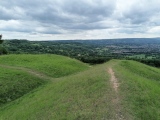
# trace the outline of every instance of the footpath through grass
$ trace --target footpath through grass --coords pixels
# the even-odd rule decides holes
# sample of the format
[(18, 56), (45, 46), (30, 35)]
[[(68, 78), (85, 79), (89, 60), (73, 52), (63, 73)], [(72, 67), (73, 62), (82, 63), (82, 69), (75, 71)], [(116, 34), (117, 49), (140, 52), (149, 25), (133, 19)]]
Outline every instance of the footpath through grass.
[(56, 120), (60, 120), (64, 119), (69, 120), (75, 120), (80, 119), (87, 120), (91, 120), (96, 119), (94, 120), (105, 119), (110, 119), (114, 118), (114, 110), (113, 110), (111, 101), (112, 97), (112, 90), (110, 85), (109, 78), (110, 77), (107, 73), (107, 69), (106, 71), (107, 63), (106, 65), (98, 66), (91, 68), (87, 71), (81, 72), (75, 75), (67, 76), (69, 77), (58, 78), (57, 81), (51, 83), (39, 88), (35, 91), (32, 93), (26, 95), (17, 100), (6, 105), (1, 108), (0, 109), (0, 119), (7, 120), (7, 119), (16, 120), (20, 119), (23, 120), (29, 119), (30, 120), (45, 120), (47, 119), (52, 120), (52, 119)]
[[(59, 56), (45, 55), (35, 57), (34, 55), (29, 55), (28, 58), (24, 55), (17, 57), (21, 60), (17, 62), (16, 55), (11, 56), (12, 61), (7, 61), (8, 55), (1, 58), (3, 64), (17, 66), (28, 67), (31, 69), (40, 70), (45, 73), (51, 76), (60, 77), (55, 79), (55, 80), (35, 89), (19, 98), (13, 101), (7, 103), (0, 106), (0, 119), (5, 120), (44, 120), (48, 119), (61, 120), (65, 119), (68, 120), (93, 120), (106, 119), (110, 120), (115, 119), (117, 107), (114, 105), (115, 101), (113, 100), (118, 100), (117, 104), (121, 109), (117, 112), (121, 112), (127, 120), (160, 120), (160, 70), (137, 62), (124, 60), (113, 60), (107, 63), (89, 68), (87, 65), (72, 59)], [(13, 70), (2, 68), (5, 70), (1, 70), (0, 84), (8, 86), (5, 91), (9, 91), (6, 95), (10, 95), (10, 93), (13, 97), (18, 90), (13, 87), (19, 85), (20, 91), (31, 87), (25, 87), (28, 86), (36, 85), (44, 81), (33, 76), (29, 75), (23, 71)], [(112, 68), (118, 82), (118, 89), (116, 93), (113, 89), (110, 80), (110, 76), (107, 71), (108, 68)], [(49, 67), (49, 61), (52, 67), (52, 68), (45, 67), (45, 65)], [(3, 93), (3, 89), (0, 87), (0, 92)], [(45, 62), (38, 59), (42, 58)], [(31, 59), (34, 61), (26, 62)], [(114, 98), (118, 95), (118, 99)], [(6, 100), (10, 100), (8, 96)], [(51, 69), (55, 71), (55, 72), (50, 71)], [(29, 80), (29, 83), (24, 83)], [(39, 64), (35, 62), (38, 60)], [(55, 61), (52, 59), (55, 58)], [(44, 66), (41, 63), (45, 64)], [(3, 81), (6, 79), (6, 82)], [(60, 60), (61, 62), (57, 62)], [(64, 60), (64, 64), (62, 61)], [(64, 69), (60, 69), (64, 67)], [(50, 74), (55, 73), (52, 75)]]

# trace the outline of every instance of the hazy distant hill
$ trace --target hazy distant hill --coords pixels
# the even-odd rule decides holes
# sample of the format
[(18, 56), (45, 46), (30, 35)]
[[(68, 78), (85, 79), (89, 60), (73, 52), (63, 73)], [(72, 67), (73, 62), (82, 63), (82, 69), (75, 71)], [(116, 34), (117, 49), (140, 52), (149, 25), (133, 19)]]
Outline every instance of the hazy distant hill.
[[(100, 40), (102, 39), (98, 40), (76, 40), (76, 42), (83, 43), (93, 44), (97, 45), (101, 45), (116, 44), (158, 44), (156, 43), (160, 44), (160, 38), (124, 38), (120, 39), (104, 39)], [(72, 42), (71, 40), (70, 42)]]

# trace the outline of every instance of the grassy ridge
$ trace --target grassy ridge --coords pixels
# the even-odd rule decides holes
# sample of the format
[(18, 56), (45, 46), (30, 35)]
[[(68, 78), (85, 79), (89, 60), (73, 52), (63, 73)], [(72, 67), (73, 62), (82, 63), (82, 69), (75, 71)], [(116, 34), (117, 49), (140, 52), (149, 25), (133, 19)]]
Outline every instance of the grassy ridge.
[(0, 59), (0, 64), (4, 64), (8, 65), (17, 66), (26, 67), (34, 70), (39, 71), (49, 76), (54, 77), (60, 77), (68, 75), (84, 70), (88, 68), (88, 65), (85, 64), (76, 60), (70, 58), (57, 55), (53, 55), (49, 54), (47, 55), (9, 55), (1, 56)]
[(45, 85), (44, 87), (40, 88), (35, 92), (31, 94), (29, 94), (7, 105), (2, 108), (0, 108), (0, 118), (4, 120), (10, 119), (14, 120), (19, 119), (24, 120), (22, 119), (38, 120), (51, 119), (58, 120), (65, 119), (69, 120), (78, 119), (112, 119), (114, 116), (113, 109), (111, 103), (111, 99), (112, 95), (110, 93), (112, 90), (110, 86), (109, 77), (109, 76), (106, 71), (106, 66), (102, 65), (104, 66), (99, 66), (91, 68), (91, 69), (84, 72), (79, 73), (76, 75), (69, 76), (67, 77), (59, 78), (58, 81), (54, 82), (51, 84)]
[(41, 85), (45, 83), (45, 80), (40, 79), (33, 76), (29, 74), (28, 74), (25, 72), (17, 70), (12, 70), (4, 68), (1, 68), (0, 66), (0, 106), (6, 103), (14, 100), (20, 97), (34, 89)]
[(121, 61), (119, 65), (118, 63), (114, 68), (116, 71), (117, 77), (119, 78), (120, 82), (120, 92), (121, 96), (123, 99), (123, 103), (126, 109), (126, 111), (129, 111), (132, 116), (133, 116), (135, 120), (159, 120), (160, 116), (160, 74), (160, 70), (156, 68), (150, 67), (146, 65), (137, 62), (131, 61)]

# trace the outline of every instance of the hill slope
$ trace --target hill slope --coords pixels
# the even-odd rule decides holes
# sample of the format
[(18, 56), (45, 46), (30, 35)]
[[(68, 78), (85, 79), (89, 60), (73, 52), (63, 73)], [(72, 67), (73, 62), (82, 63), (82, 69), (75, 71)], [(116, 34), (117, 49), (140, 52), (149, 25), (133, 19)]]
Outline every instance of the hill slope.
[(109, 91), (110, 86), (108, 82), (106, 82), (109, 78), (108, 74), (106, 74), (105, 68), (103, 69), (99, 69), (95, 68), (97, 69), (92, 69), (88, 71), (79, 73), (79, 74), (62, 78), (60, 78), (56, 81), (52, 83), (40, 88), (33, 93), (25, 96), (20, 99), (16, 100), (15, 102), (11, 103), (4, 107), (0, 110), (0, 114), (1, 118), (6, 119), (34, 119), (32, 120), (38, 119), (42, 120), (49, 119), (66, 119), (70, 120), (75, 119), (100, 119), (103, 117), (105, 118), (110, 116), (110, 115), (106, 113), (111, 109), (110, 104)]
[(118, 63), (120, 64), (115, 65), (114, 68), (115, 71), (120, 83), (120, 88), (119, 86), (120, 91), (119, 93), (123, 101), (122, 102), (125, 108), (126, 108), (126, 112), (128, 112), (133, 116), (135, 120), (159, 120), (160, 116), (160, 73), (160, 69), (154, 68), (137, 62), (131, 61), (122, 61)]
[[(54, 120), (65, 119), (69, 120), (76, 119), (93, 119), (97, 120), (102, 119), (125, 119), (129, 120), (136, 119), (134, 120), (143, 119), (153, 119), (155, 120), (160, 118), (160, 109), (159, 111), (160, 103), (160, 82), (160, 70), (156, 68), (150, 67), (143, 64), (136, 62), (130, 61), (113, 60), (109, 62), (101, 65), (91, 67), (86, 70), (88, 66), (84, 65), (86, 68), (85, 70), (82, 65), (81, 72), (76, 73), (61, 77), (53, 79), (50, 83), (42, 86), (14, 101), (6, 104), (0, 108), (0, 118), (4, 120), (15, 120), (19, 119), (24, 120), (28, 119), (32, 120), (39, 119), (37, 120), (56, 119)], [(15, 64), (3, 61), (6, 65), (8, 64), (16, 66)]]
[[(54, 55), (7, 55), (5, 56), (1, 56), (0, 59), (0, 75), (1, 73), (0, 80), (0, 106), (4, 105), (4, 104), (12, 101), (20, 97), (38, 87), (45, 84), (50, 82), (50, 81), (56, 79), (53, 77), (48, 76), (48, 74), (55, 73), (57, 73), (57, 74), (52, 76), (58, 77), (66, 75), (74, 74), (77, 72), (87, 69), (88, 67), (87, 65), (75, 60), (66, 57)], [(39, 73), (39, 67), (41, 71)], [(53, 72), (49, 70), (54, 70), (54, 72)], [(47, 68), (50, 67), (51, 69)]]
[(0, 59), (0, 64), (6, 65), (17, 66), (23, 67), (38, 71), (43, 73), (49, 76), (54, 77), (60, 77), (68, 75), (75, 73), (79, 71), (85, 70), (89, 66), (85, 64), (74, 59), (70, 59), (72, 58), (62, 56), (49, 54), (37, 55), (25, 55), (20, 54), (22, 55), (9, 55), (1, 56)]

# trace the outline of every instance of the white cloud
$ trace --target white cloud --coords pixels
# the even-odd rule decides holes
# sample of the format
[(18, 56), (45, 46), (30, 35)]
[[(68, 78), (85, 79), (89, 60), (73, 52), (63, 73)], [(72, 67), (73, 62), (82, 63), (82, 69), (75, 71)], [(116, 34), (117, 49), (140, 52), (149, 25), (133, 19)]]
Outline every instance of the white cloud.
[(152, 28), (148, 30), (148, 33), (155, 34), (160, 34), (160, 26), (154, 26), (156, 27), (152, 27)]
[(62, 39), (90, 39), (94, 38), (99, 39), (103, 38), (136, 37), (157, 37), (160, 30), (159, 28), (160, 24), (160, 6), (159, 8), (160, 1), (154, 0), (128, 0), (130, 1), (122, 0), (61, 0), (47, 0), (43, 1), (35, 0), (10, 0), (2, 0), (0, 6), (0, 35), (2, 32), (4, 38), (19, 38), (37, 40), (41, 39), (45, 40)]

